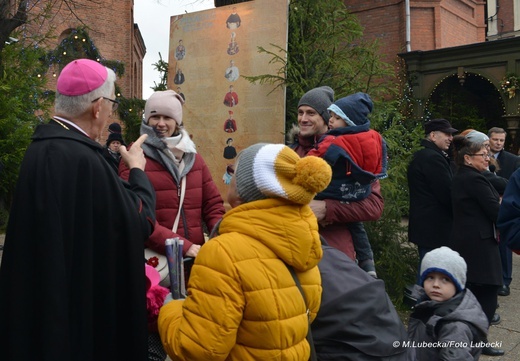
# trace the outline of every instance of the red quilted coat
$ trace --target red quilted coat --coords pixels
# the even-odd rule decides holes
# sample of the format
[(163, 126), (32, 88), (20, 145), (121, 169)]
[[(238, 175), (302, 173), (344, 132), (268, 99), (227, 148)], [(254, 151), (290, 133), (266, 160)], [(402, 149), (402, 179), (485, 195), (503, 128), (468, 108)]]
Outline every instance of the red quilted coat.
[[(177, 233), (172, 233), (172, 227), (178, 211), (180, 189), (174, 173), (165, 166), (165, 157), (160, 155), (161, 151), (153, 146), (161, 143), (152, 143), (154, 137), (149, 137), (143, 145), (146, 161), (145, 171), (156, 192), (156, 221), (155, 228), (145, 245), (161, 254), (165, 254), (165, 248), (164, 243), (167, 238), (179, 237), (184, 240), (184, 254), (194, 244), (202, 245), (204, 241), (204, 224), (206, 224), (209, 233), (225, 212), (223, 201), (206, 164), (200, 155), (191, 153), (185, 155), (186, 165), (184, 172), (187, 172), (186, 179), (186, 191)], [(128, 179), (129, 171), (122, 161), (119, 170), (121, 178)]]

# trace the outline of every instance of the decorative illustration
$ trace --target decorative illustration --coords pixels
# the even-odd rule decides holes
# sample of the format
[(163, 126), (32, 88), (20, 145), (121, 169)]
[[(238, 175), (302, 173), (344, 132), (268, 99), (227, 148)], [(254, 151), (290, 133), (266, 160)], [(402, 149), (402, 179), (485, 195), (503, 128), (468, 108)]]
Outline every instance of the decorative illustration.
[(185, 79), (184, 74), (182, 72), (181, 68), (178, 68), (174, 77), (174, 83), (179, 85), (184, 83)]
[(239, 71), (238, 67), (235, 66), (235, 64), (234, 60), (230, 60), (230, 64), (228, 68), (226, 69), (225, 73), (225, 77), (228, 81), (232, 82), (237, 80), (239, 77)]
[(233, 165), (229, 164), (228, 166), (227, 164), (226, 170), (222, 178), (224, 183), (224, 184), (229, 185), (233, 176), (234, 172), (234, 170)]
[(233, 107), (237, 105), (238, 105), (238, 95), (235, 91), (234, 93), (234, 88), (232, 84), (231, 86), (230, 84), (228, 93), (225, 95), (223, 103), (227, 106), (229, 107)]
[(226, 21), (226, 27), (233, 30), (233, 29), (237, 29), (241, 25), (241, 21), (240, 17), (237, 13), (237, 8), (235, 7), (232, 8), (232, 12), (229, 16)]
[(232, 110), (229, 110), (229, 115), (228, 119), (226, 119), (224, 126), (224, 131), (227, 133), (234, 133), (237, 129), (236, 121), (233, 118), (233, 114), (234, 114)]
[(235, 147), (233, 145), (232, 147), (233, 139), (234, 138), (228, 138), (226, 142), (227, 145), (226, 146), (224, 149), (223, 156), (225, 159), (233, 159), (237, 156), (237, 152)]
[(181, 60), (185, 57), (186, 53), (186, 50), (184, 45), (183, 44), (183, 39), (179, 40), (178, 45), (176, 48), (174, 57), (175, 57), (176, 60)]
[(238, 53), (239, 51), (239, 47), (237, 42), (236, 41), (236, 33), (234, 32), (232, 32), (230, 42), (228, 47), (227, 52), (229, 55), (234, 55)]
[(185, 96), (181, 89), (181, 87), (177, 87), (177, 93), (181, 96), (184, 101), (186, 100)]

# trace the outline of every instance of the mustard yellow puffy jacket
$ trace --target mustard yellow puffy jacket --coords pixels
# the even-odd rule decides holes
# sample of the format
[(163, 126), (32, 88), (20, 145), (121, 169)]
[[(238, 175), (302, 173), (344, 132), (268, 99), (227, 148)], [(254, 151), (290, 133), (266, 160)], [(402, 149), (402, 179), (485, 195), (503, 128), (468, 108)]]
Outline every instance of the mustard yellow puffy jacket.
[(173, 360), (263, 360), (309, 360), (310, 348), (306, 340), (308, 321), (305, 303), (285, 263), (294, 267), (303, 287), (312, 320), (318, 311), (321, 298), (321, 279), (317, 265), (322, 256), (317, 221), (309, 206), (301, 206), (282, 199), (267, 199), (240, 205), (225, 214), (219, 228), (220, 235), (212, 239), (202, 247), (193, 266), (188, 288), (188, 298), (183, 301), (172, 301), (162, 307), (159, 316), (159, 331), (166, 351)]

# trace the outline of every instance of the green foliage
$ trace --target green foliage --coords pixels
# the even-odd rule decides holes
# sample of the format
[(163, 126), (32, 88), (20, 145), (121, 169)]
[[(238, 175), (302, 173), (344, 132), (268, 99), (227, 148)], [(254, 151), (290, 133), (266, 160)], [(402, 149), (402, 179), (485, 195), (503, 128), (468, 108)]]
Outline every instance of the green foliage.
[(119, 78), (125, 73), (124, 64), (119, 61), (104, 59), (97, 48), (84, 27), (79, 27), (72, 30), (68, 36), (64, 38), (56, 48), (50, 51), (45, 55), (44, 60), (47, 65), (58, 64), (61, 68), (73, 60), (80, 58), (85, 58), (98, 61), (105, 66), (111, 68)]
[(259, 47), (258, 52), (270, 56), (270, 63), (280, 66), (275, 74), (263, 74), (243, 77), (252, 82), (269, 83), (286, 89), (286, 130), (290, 129), (297, 119), (296, 109), (299, 100), (306, 91), (321, 85), (331, 86), (335, 91), (337, 98), (359, 91), (368, 92), (374, 99), (383, 94), (388, 95), (389, 89), (380, 82), (382, 78), (393, 75), (393, 71), (389, 65), (381, 61), (381, 56), (376, 42), (367, 42), (362, 39), (362, 28), (355, 16), (350, 14), (341, 0), (291, 0), (289, 7), (289, 39), (287, 53), (281, 44), (269, 44), (273, 48)]
[[(113, 61), (103, 58), (84, 28), (76, 28), (59, 45), (56, 49), (48, 52), (37, 46), (26, 46), (30, 41), (21, 41), (5, 47), (1, 54), (4, 66), (4, 72), (0, 76), (0, 159), (2, 167), (2, 177), (0, 177), (0, 199), (4, 200), (6, 209), (9, 208), (22, 159), (36, 125), (45, 121), (50, 117), (55, 93), (45, 89), (46, 83), (46, 74), (51, 64), (57, 64), (61, 67), (76, 58), (87, 58), (98, 61), (104, 65), (113, 69), (120, 78), (124, 73), (124, 65), (118, 61)], [(126, 99), (116, 86), (117, 99), (122, 104), (118, 109), (121, 119), (126, 125), (126, 137), (133, 140), (137, 138), (139, 133), (140, 120), (144, 106), (144, 101), (137, 99)], [(13, 37), (24, 38), (13, 33)]]
[(160, 81), (158, 85), (154, 80), (154, 86), (150, 88), (155, 91), (163, 91), (169, 89), (167, 88), (168, 68), (168, 62), (164, 61), (160, 52), (159, 53), (159, 58), (160, 58), (157, 62), (157, 63), (152, 64), (155, 70), (159, 71), (160, 75)]
[(385, 199), (385, 206), (382, 218), (376, 222), (366, 222), (366, 228), (373, 247), (378, 275), (385, 280), (388, 292), (397, 307), (402, 304), (404, 286), (414, 282), (418, 258), (416, 248), (407, 242), (407, 229), (402, 220), (408, 213), (408, 194), (406, 170), (410, 157), (417, 148), (422, 134), (422, 125), (406, 121), (406, 117), (413, 107), (413, 100), (407, 92), (397, 101), (384, 101), (397, 95), (395, 75), (391, 66), (383, 62), (376, 42), (362, 41), (362, 29), (356, 17), (348, 12), (342, 0), (292, 0), (289, 9), (289, 40), (287, 53), (281, 45), (270, 44), (270, 48), (260, 47), (259, 52), (269, 56), (271, 64), (280, 66), (275, 74), (263, 74), (244, 77), (252, 82), (272, 84), (274, 88), (281, 87), (286, 89), (286, 129), (290, 129), (297, 121), (297, 104), (303, 94), (314, 87), (328, 85), (335, 89), (335, 99), (360, 91), (369, 93), (375, 103), (375, 109), (371, 117), (372, 127), (381, 132), (389, 147), (389, 177), (381, 181), (382, 192)]
[(127, 142), (131, 142), (136, 140), (140, 135), (140, 128), (145, 104), (144, 100), (136, 98), (118, 98), (120, 105), (118, 109), (118, 115), (121, 120), (125, 125), (125, 134), (124, 138)]
[[(40, 75), (45, 73), (47, 68), (40, 60), (44, 54), (41, 48), (29, 46), (25, 47), (20, 43), (14, 43), (5, 47), (1, 54), (5, 65), (3, 74), (0, 74), (0, 158), (2, 165), (2, 175), (0, 179), (0, 199), (5, 200), (5, 206), (9, 208), (17, 179), (20, 165), (34, 129), (41, 119), (45, 119), (49, 116), (41, 110), (49, 109), (53, 99), (53, 94), (44, 91), (46, 78)], [(39, 118), (34, 114), (38, 111)]]
[(385, 206), (382, 218), (375, 222), (366, 222), (365, 227), (372, 245), (378, 276), (386, 282), (387, 290), (395, 306), (399, 308), (403, 305), (403, 291), (405, 286), (415, 282), (418, 259), (417, 248), (408, 242), (407, 233), (407, 223), (402, 221), (408, 216), (408, 206), (407, 168), (412, 156), (420, 147), (420, 140), (423, 136), (422, 124), (407, 121), (399, 112), (395, 111), (402, 99), (395, 102), (385, 103), (381, 102), (371, 118), (371, 125), (382, 134), (388, 146), (388, 178), (381, 180), (382, 193), (385, 201)]

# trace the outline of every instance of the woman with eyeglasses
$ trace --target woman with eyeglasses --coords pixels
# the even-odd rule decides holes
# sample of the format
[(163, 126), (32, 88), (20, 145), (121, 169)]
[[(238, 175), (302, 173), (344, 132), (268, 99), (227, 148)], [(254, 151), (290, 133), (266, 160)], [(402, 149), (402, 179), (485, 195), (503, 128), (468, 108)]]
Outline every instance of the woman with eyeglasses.
[[(489, 160), (488, 168), (482, 173), (490, 182), (497, 191), (501, 198), (509, 180), (496, 174), (501, 169), (496, 159), (489, 153), (490, 157), (488, 158)], [(477, 143), (482, 142), (488, 152), (490, 150), (490, 146), (489, 137), (485, 134), (481, 132), (477, 131), (473, 129), (466, 129), (459, 134), (464, 135), (467, 140), (473, 143)], [(457, 172), (455, 168), (454, 173)]]
[[(490, 323), (494, 315), (497, 305), (497, 292), (502, 283), (501, 263), (495, 226), (500, 204), (500, 195), (483, 173), (488, 170), (490, 154), (484, 140), (479, 138), (473, 139), (463, 135), (458, 135), (453, 138), (453, 143), (456, 153), (455, 162), (458, 168), (452, 182), (452, 196), (453, 218), (452, 238), (450, 247), (461, 254), (467, 264), (467, 288), (473, 291)], [(497, 356), (505, 354), (503, 350), (485, 346), (482, 351), (483, 355)]]

